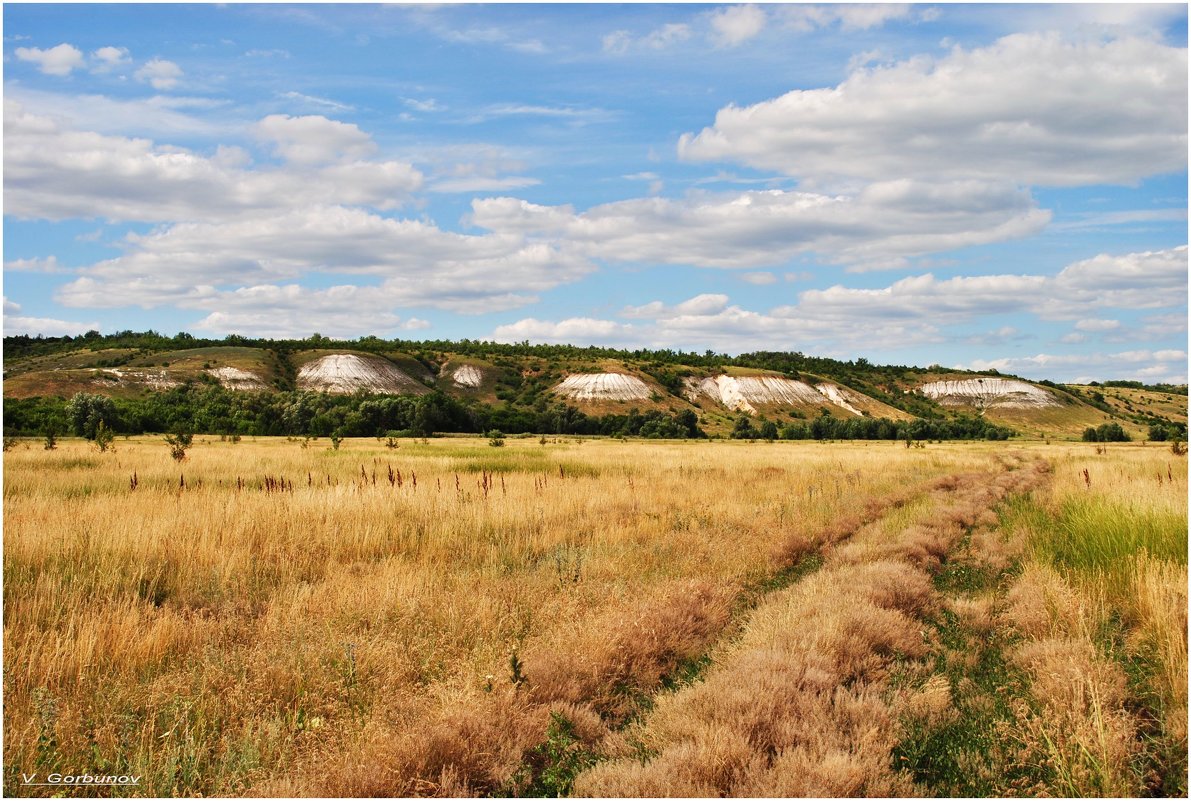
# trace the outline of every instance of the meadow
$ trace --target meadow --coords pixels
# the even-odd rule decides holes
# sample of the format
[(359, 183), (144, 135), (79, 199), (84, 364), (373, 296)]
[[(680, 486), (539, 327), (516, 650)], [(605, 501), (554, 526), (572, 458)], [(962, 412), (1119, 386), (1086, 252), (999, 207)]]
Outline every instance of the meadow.
[(142, 778), (132, 794), (148, 796), (637, 795), (1186, 795), (1187, 460), (1160, 444), (932, 443), (910, 449), (900, 442), (629, 441), (564, 437), (507, 438), (499, 448), (483, 438), (310, 440), (263, 438), (236, 442), (197, 436), (181, 462), (158, 436), (120, 439), (104, 454), (83, 440), (25, 441), (4, 453), (4, 791), (7, 796), (52, 794), (52, 788), (23, 786), (21, 773), (132, 774)]

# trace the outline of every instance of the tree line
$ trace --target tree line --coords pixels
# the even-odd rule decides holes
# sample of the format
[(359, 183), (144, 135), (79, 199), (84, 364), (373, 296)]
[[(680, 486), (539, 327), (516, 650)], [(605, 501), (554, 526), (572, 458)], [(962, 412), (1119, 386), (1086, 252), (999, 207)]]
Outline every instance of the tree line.
[(917, 419), (906, 421), (896, 421), (886, 418), (863, 417), (842, 419), (824, 414), (814, 420), (793, 422), (782, 425), (767, 420), (755, 421), (743, 415), (736, 420), (731, 436), (738, 439), (831, 440), (1005, 440), (1017, 434), (1013, 430), (976, 418), (963, 416), (947, 420)]
[(655, 410), (593, 416), (563, 403), (528, 409), (457, 400), (439, 391), (417, 396), (394, 396), (369, 394), (335, 395), (305, 391), (267, 392), (234, 392), (216, 385), (190, 384), (134, 398), (118, 398), (79, 392), (69, 400), (53, 397), (10, 399), (5, 402), (5, 436), (71, 434), (93, 439), (100, 425), (118, 434), (185, 432), (226, 435), (340, 437), (429, 436), (440, 433), (482, 433), (496, 429), (506, 433), (575, 434), (661, 438), (696, 438), (705, 436), (693, 411), (683, 410), (672, 414)]
[[(69, 434), (94, 439), (99, 429), (127, 435), (176, 432), (228, 435), (337, 437), (428, 436), (445, 433), (567, 434), (678, 439), (707, 437), (694, 410), (670, 412), (632, 408), (623, 414), (589, 415), (563, 402), (528, 408), (460, 400), (438, 391), (419, 396), (394, 396), (369, 394), (335, 395), (305, 391), (269, 392), (233, 392), (217, 385), (194, 383), (133, 398), (118, 398), (79, 392), (70, 399), (43, 397), (6, 400), (5, 408), (5, 436), (42, 436), (48, 434)], [(780, 427), (772, 421), (739, 417), (731, 436), (744, 439), (860, 439), (864, 440), (1007, 439), (1014, 432), (976, 418), (899, 421), (868, 417), (841, 419), (823, 415), (814, 420), (792, 422)]]

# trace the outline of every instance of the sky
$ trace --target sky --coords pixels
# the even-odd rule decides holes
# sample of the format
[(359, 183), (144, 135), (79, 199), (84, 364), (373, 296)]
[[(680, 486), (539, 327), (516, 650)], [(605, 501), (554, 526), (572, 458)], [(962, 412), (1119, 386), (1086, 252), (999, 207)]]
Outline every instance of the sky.
[(4, 333), (54, 336), (151, 329), (165, 334), (473, 339), (741, 352), (778, 349), (875, 363), (986, 369), (1055, 381), (1124, 380), (1187, 382), (1188, 84), (1186, 5), (562, 5), (67, 5), (6, 3), (3, 8)]

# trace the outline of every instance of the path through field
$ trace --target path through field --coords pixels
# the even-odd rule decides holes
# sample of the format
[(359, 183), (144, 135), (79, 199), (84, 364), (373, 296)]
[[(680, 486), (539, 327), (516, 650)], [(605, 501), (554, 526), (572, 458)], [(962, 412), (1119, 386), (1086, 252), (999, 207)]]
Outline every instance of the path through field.
[[(615, 620), (575, 632), (568, 651), (529, 649), (523, 656), (524, 681), (492, 699), (481, 719), (461, 708), (430, 730), (415, 764), (419, 778), (406, 791), (450, 794), (633, 796), (911, 796), (929, 789), (895, 752), (909, 729), (955, 714), (947, 678), (932, 671), (932, 657), (943, 650), (936, 621), (967, 602), (961, 593), (944, 593), (934, 585), (961, 549), (969, 553), (973, 535), (1000, 542), (995, 509), (1010, 494), (1025, 492), (1045, 480), (1048, 468), (1043, 460), (1012, 456), (993, 460), (987, 469), (950, 474), (875, 498), (815, 530), (792, 529), (772, 544), (772, 570), (763, 580), (729, 590), (697, 583)], [(540, 740), (510, 738), (510, 730), (542, 731)], [(537, 726), (508, 725), (530, 718)]]
[(575, 791), (582, 796), (901, 796), (917, 794), (912, 775), (891, 758), (908, 719), (946, 713), (950, 689), (941, 681), (906, 682), (911, 664), (925, 660), (935, 646), (931, 621), (954, 599), (937, 590), (932, 581), (975, 528), (986, 534), (997, 521), (991, 510), (1010, 493), (1023, 491), (1042, 478), (1038, 466), (1015, 460), (1001, 472), (958, 474), (936, 481), (930, 489), (851, 530), (840, 531), (818, 549), (823, 567), (795, 584), (769, 593), (729, 640), (717, 647), (705, 680), (658, 699), (649, 715), (624, 734), (626, 755), (602, 763), (580, 776)]
[(4, 650), (5, 795), (45, 794), (20, 783), (20, 774), (77, 771), (140, 775), (145, 796), (676, 795), (1177, 795), (1186, 793), (1186, 461), (1152, 446), (955, 444), (672, 442), (510, 438), (499, 448), (482, 439), (231, 442), (199, 437), (180, 463), (159, 439), (141, 437), (100, 454), (83, 441), (62, 441), (53, 452), (22, 445), (5, 453)]

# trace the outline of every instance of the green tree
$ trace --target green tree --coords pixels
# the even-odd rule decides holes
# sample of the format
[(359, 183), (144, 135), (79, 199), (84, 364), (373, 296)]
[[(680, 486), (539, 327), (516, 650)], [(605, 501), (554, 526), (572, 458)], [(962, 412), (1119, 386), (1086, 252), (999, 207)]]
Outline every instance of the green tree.
[(1105, 423), (1097, 428), (1098, 441), (1103, 442), (1126, 442), (1131, 440), (1131, 438), (1118, 423)]
[(178, 431), (165, 437), (164, 440), (170, 448), (171, 457), (176, 461), (183, 461), (186, 457), (186, 451), (192, 443), (193, 435), (188, 432)]
[(98, 428), (102, 423), (110, 432), (117, 419), (117, 409), (112, 399), (105, 396), (80, 392), (75, 394), (66, 406), (66, 413), (73, 432), (90, 440), (95, 440)]
[(730, 437), (738, 439), (756, 439), (757, 433), (753, 426), (751, 421), (747, 416), (742, 414), (736, 420)]
[(675, 422), (687, 431), (686, 437), (694, 438), (701, 438), (706, 436), (704, 432), (698, 427), (698, 416), (693, 410), (685, 409), (677, 413), (675, 417)]

